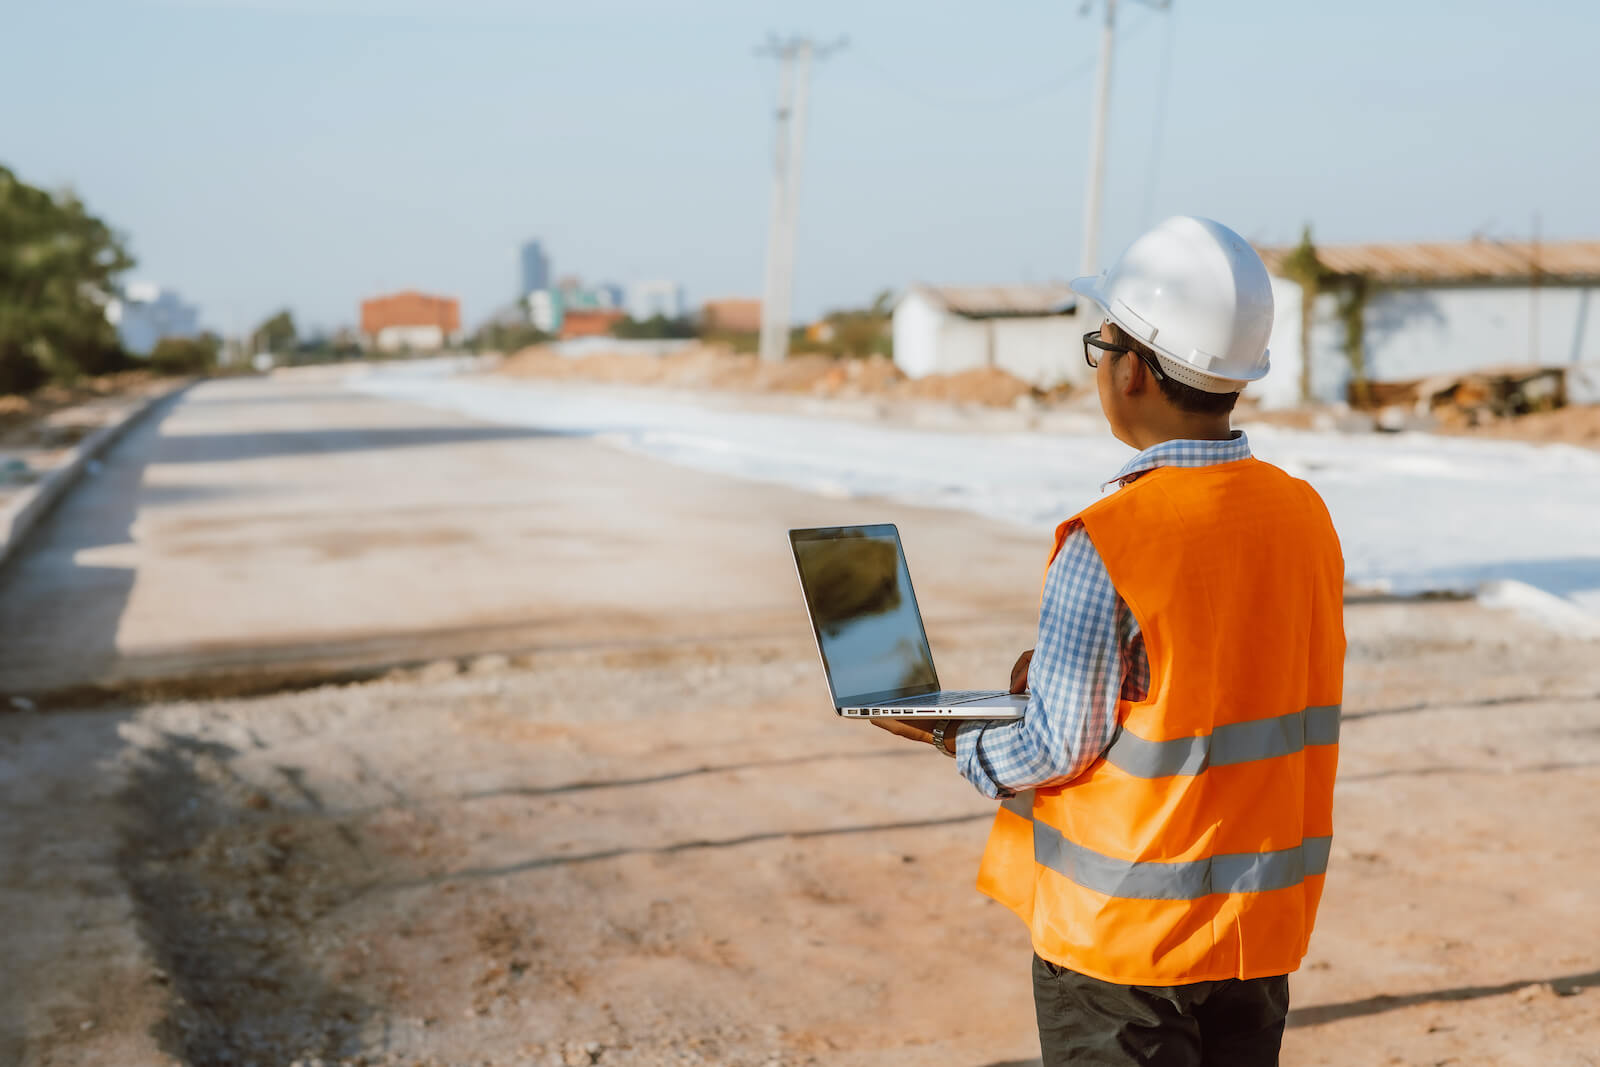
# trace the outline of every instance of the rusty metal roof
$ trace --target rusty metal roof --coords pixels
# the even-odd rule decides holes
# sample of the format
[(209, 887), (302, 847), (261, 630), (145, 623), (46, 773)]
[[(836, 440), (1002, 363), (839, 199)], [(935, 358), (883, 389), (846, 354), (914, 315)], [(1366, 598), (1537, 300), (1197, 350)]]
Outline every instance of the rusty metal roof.
[(915, 285), (911, 289), (924, 293), (953, 313), (974, 318), (1016, 316), (1035, 316), (1065, 314), (1073, 310), (1077, 297), (1064, 283), (1052, 283), (967, 286), (943, 286)]
[[(1542, 284), (1592, 284), (1600, 282), (1600, 241), (1526, 242), (1479, 239), (1465, 242), (1336, 245), (1316, 246), (1317, 258), (1332, 271), (1348, 274), (1366, 274), (1378, 283), (1401, 285), (1527, 282), (1537, 275)], [(1270, 273), (1281, 274), (1281, 262), (1293, 252), (1293, 247), (1257, 248)]]

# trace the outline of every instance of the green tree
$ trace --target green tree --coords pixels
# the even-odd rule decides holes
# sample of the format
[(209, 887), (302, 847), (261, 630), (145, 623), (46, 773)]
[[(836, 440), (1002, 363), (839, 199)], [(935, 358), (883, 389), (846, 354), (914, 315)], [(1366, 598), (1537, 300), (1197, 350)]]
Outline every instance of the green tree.
[(894, 296), (893, 290), (882, 290), (867, 309), (835, 311), (825, 317), (831, 339), (823, 343), (823, 347), (849, 357), (864, 357), (872, 355), (892, 356), (892, 315)]
[(215, 369), (222, 341), (216, 334), (206, 333), (198, 337), (191, 338), (169, 337), (159, 340), (149, 356), (148, 363), (151, 370), (159, 374), (182, 376), (205, 374)]
[(70, 192), (53, 194), (21, 181), (8, 169), (0, 165), (0, 393), (32, 390), (49, 377), (68, 381), (83, 373), (101, 373), (126, 366), (126, 359), (104, 309), (115, 293), (115, 279), (134, 264), (121, 239)]
[(694, 338), (695, 334), (694, 324), (686, 319), (668, 319), (660, 313), (643, 321), (630, 318), (620, 319), (612, 328), (611, 334), (620, 339), (642, 339), (654, 340)]
[(283, 309), (262, 322), (252, 334), (252, 351), (285, 353), (295, 348), (298, 335), (291, 312), (287, 309)]
[(546, 343), (552, 337), (530, 324), (517, 322), (490, 322), (482, 326), (468, 341), (468, 347), (476, 352), (498, 352), (509, 355), (528, 347)]
[(1302, 290), (1300, 331), (1301, 349), (1300, 400), (1310, 404), (1313, 393), (1312, 366), (1312, 335), (1317, 297), (1324, 292), (1334, 292), (1337, 303), (1337, 313), (1345, 328), (1345, 355), (1351, 371), (1350, 400), (1359, 407), (1367, 406), (1371, 395), (1365, 362), (1365, 309), (1372, 286), (1371, 277), (1360, 273), (1339, 273), (1325, 266), (1318, 256), (1309, 225), (1303, 228), (1301, 241), (1282, 261), (1279, 268), (1287, 278), (1299, 283)]

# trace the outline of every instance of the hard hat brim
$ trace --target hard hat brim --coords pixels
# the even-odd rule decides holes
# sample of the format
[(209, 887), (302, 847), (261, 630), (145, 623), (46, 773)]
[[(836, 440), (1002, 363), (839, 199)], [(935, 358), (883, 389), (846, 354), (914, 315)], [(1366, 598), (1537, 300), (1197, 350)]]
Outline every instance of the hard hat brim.
[(1107, 310), (1103, 287), (1106, 278), (1104, 274), (1074, 278), (1068, 284), (1068, 288), (1073, 292), (1092, 301), (1103, 310)]
[[(1207, 392), (1233, 392), (1241, 390), (1252, 381), (1258, 380), (1266, 375), (1268, 367), (1264, 365), (1255, 377), (1245, 379), (1213, 375), (1192, 367), (1179, 357), (1168, 351), (1161, 344), (1139, 341), (1156, 354), (1169, 371), (1178, 370), (1173, 376), (1184, 383)], [(1075, 278), (1067, 284), (1072, 292), (1093, 302), (1107, 318), (1136, 339), (1138, 334), (1112, 310), (1105, 294), (1106, 273)]]

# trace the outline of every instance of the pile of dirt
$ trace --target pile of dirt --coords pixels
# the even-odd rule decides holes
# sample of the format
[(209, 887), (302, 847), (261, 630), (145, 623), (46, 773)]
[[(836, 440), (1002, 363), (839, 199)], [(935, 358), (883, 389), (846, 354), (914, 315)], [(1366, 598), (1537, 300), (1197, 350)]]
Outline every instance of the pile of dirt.
[(1284, 409), (1262, 409), (1246, 396), (1235, 411), (1235, 424), (1256, 424), (1311, 431), (1338, 430), (1349, 433), (1375, 429), (1410, 430), (1451, 436), (1482, 437), (1542, 444), (1558, 443), (1600, 449), (1600, 405), (1575, 405), (1520, 415), (1488, 416), (1474, 423), (1448, 417), (1418, 415), (1398, 405), (1373, 413), (1323, 405)]
[(934, 375), (904, 383), (902, 394), (917, 398), (947, 402), (965, 402), (997, 407), (1013, 407), (1019, 398), (1038, 396), (1038, 389), (1002, 370), (994, 368), (978, 368), (949, 375)]
[(660, 357), (602, 353), (576, 358), (564, 357), (543, 346), (525, 349), (503, 362), (498, 372), (515, 377), (756, 392), (798, 393), (832, 397), (868, 397), (897, 398), (1002, 407), (1013, 406), (1020, 396), (1042, 397), (1041, 391), (1001, 369), (985, 368), (908, 380), (889, 359), (881, 356), (856, 359), (801, 353), (776, 364), (764, 363), (756, 356), (713, 346), (698, 346)]
[(139, 370), (84, 379), (73, 386), (47, 385), (28, 395), (0, 394), (0, 447), (60, 447), (72, 444), (93, 426), (74, 426), (71, 418), (52, 420), (53, 416), (98, 400), (141, 390), (155, 380), (155, 376), (146, 371)]
[(1576, 405), (1553, 410), (1497, 420), (1471, 428), (1467, 432), (1473, 435), (1542, 443), (1564, 443), (1600, 449), (1600, 405)]
[[(764, 363), (756, 356), (713, 345), (699, 345), (662, 357), (615, 353), (566, 358), (543, 346), (525, 349), (504, 361), (497, 372), (511, 377), (670, 387), (684, 389), (799, 394), (836, 398), (871, 398), (1008, 408), (1031, 401), (1045, 409), (1079, 399), (1092, 404), (1093, 390), (1041, 390), (998, 368), (983, 368), (910, 380), (885, 356), (855, 359), (801, 353), (777, 364)], [(1475, 422), (1419, 415), (1414, 429), (1600, 448), (1600, 405), (1498, 417), (1487, 414)], [(1395, 428), (1376, 415), (1323, 406), (1264, 411), (1248, 393), (1241, 401), (1235, 419), (1307, 430)]]

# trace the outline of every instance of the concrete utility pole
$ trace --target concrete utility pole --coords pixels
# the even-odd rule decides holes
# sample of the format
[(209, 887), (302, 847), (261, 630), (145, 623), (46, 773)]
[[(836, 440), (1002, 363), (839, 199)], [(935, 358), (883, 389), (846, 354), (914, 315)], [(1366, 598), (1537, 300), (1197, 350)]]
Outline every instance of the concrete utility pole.
[(756, 54), (775, 56), (780, 60), (780, 77), (772, 206), (765, 270), (759, 352), (762, 361), (782, 361), (788, 353), (793, 277), (794, 247), (799, 178), (803, 158), (810, 64), (845, 46), (844, 38), (832, 45), (819, 47), (808, 38), (792, 38), (783, 42), (774, 37)]
[[(1118, 0), (1106, 0), (1101, 40), (1097, 85), (1092, 112), (1088, 176), (1084, 214), (1084, 245), (1080, 274), (1091, 275), (1099, 272), (1099, 236), (1105, 165), (1105, 144), (1114, 49), (1115, 17)], [(1150, 7), (1160, 11), (1170, 11), (1171, 0), (1144, 0)], [(1087, 0), (1082, 10), (1085, 15), (1092, 9), (1093, 0)]]

